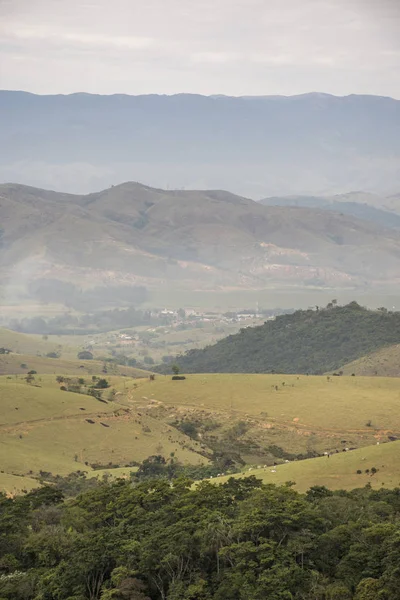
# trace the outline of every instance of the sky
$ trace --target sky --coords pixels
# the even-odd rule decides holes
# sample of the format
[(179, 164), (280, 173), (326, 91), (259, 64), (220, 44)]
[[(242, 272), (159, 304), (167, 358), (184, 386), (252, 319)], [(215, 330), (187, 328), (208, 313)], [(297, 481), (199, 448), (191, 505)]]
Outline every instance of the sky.
[(41, 94), (84, 92), (107, 94), (119, 93), (136, 94), (156, 93), (161, 94), (187, 93), (239, 95), (291, 95), (316, 91), (338, 95), (357, 94), (373, 94), (400, 98), (400, 0), (0, 0), (0, 89), (25, 90)]

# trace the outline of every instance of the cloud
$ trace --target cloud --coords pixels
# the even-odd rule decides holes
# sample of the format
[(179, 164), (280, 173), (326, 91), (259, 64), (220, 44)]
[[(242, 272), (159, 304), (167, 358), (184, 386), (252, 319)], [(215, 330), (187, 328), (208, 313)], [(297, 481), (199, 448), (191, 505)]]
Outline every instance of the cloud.
[(148, 37), (108, 35), (92, 33), (76, 33), (72, 31), (55, 31), (51, 29), (43, 27), (15, 27), (13, 34), (9, 34), (9, 38), (15, 40), (27, 41), (32, 40), (41, 40), (51, 44), (63, 44), (68, 43), (72, 46), (77, 45), (82, 45), (103, 47), (114, 46), (117, 48), (130, 48), (135, 49), (148, 48), (154, 43), (154, 39)]
[(400, 3), (396, 0), (281, 0), (134, 0), (11, 0), (0, 0), (0, 70), (2, 88), (25, 89), (40, 93), (65, 93), (79, 91), (102, 93), (173, 93), (182, 92), (239, 94), (293, 94), (316, 90), (337, 94), (370, 93), (400, 97), (400, 81), (396, 74), (400, 68)]

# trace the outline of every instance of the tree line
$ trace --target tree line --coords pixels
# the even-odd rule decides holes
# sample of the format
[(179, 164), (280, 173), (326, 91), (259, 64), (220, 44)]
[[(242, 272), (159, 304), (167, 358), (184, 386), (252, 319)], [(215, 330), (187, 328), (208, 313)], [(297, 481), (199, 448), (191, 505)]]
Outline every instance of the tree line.
[(145, 480), (135, 485), (130, 481), (119, 480), (114, 483), (104, 483), (66, 500), (58, 487), (45, 486), (15, 499), (0, 495), (0, 600), (372, 600), (400, 600), (400, 489), (374, 491), (369, 486), (357, 490), (332, 492), (323, 487), (313, 487), (305, 494), (298, 494), (290, 483), (281, 487), (263, 484), (254, 477), (239, 479), (232, 478), (222, 485), (213, 485), (206, 480), (194, 487), (192, 481), (181, 477), (171, 482), (163, 479)]

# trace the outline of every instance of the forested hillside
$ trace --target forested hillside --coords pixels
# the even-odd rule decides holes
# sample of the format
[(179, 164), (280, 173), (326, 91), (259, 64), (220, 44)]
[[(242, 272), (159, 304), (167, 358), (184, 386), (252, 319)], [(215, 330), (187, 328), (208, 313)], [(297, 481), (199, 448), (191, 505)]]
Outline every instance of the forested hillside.
[(292, 314), (279, 316), (273, 321), (268, 321), (264, 325), (252, 328), (242, 329), (240, 333), (225, 338), (214, 345), (201, 350), (192, 350), (177, 359), (178, 364), (183, 372), (190, 373), (198, 372), (299, 373), (319, 374), (339, 368), (349, 362), (387, 345), (398, 343), (400, 339), (400, 312), (389, 312), (385, 309), (373, 311), (362, 307), (355, 302), (342, 306), (337, 306), (334, 302), (323, 308), (296, 311)]
[(331, 492), (323, 487), (313, 487), (302, 496), (288, 486), (263, 485), (253, 477), (241, 480), (231, 479), (220, 487), (205, 481), (193, 490), (190, 480), (177, 480), (173, 486), (165, 480), (150, 480), (133, 487), (130, 481), (119, 481), (112, 485), (102, 485), (64, 503), (60, 490), (45, 487), (13, 500), (0, 495), (0, 597), (5, 600), (333, 600), (400, 600), (398, 564), (400, 560), (399, 539), (400, 489), (373, 491), (368, 487), (350, 492)]

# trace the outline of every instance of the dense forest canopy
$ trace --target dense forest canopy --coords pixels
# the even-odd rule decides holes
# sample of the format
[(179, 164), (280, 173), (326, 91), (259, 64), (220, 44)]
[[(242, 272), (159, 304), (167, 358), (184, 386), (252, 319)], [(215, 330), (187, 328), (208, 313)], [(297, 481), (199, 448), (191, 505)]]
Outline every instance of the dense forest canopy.
[(313, 487), (304, 495), (298, 494), (289, 484), (279, 488), (250, 478), (232, 479), (220, 487), (204, 481), (194, 488), (189, 480), (179, 479), (172, 484), (165, 480), (148, 480), (133, 486), (131, 482), (120, 480), (113, 484), (104, 483), (83, 493), (75, 499), (64, 500), (60, 490), (47, 486), (15, 499), (0, 496), (0, 599), (5, 600), (325, 600), (400, 600), (400, 525), (400, 489), (374, 491), (369, 487), (349, 492), (330, 492), (327, 488)]
[(260, 326), (245, 329), (201, 350), (195, 349), (177, 359), (182, 372), (189, 373), (203, 372), (294, 373), (320, 374), (337, 369), (343, 365), (382, 347), (400, 342), (400, 312), (390, 312), (385, 309), (369, 310), (354, 302), (344, 306), (338, 306), (334, 300), (327, 307), (296, 311), (292, 314), (282, 315)]

